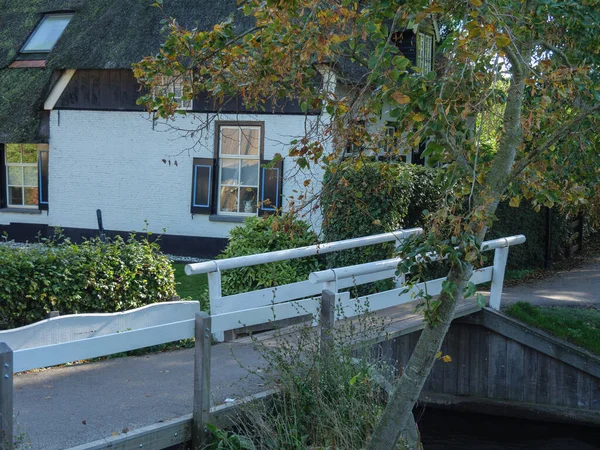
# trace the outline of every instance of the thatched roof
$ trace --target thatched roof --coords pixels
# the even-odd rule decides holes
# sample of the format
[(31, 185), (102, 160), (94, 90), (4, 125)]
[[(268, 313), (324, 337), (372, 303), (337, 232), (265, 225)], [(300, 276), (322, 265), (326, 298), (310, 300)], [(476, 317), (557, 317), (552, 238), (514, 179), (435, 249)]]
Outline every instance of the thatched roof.
[[(35, 142), (39, 140), (38, 131), (41, 104), (50, 87), (53, 71), (63, 69), (127, 69), (143, 57), (157, 52), (163, 40), (160, 9), (152, 6), (153, 0), (0, 0), (0, 142)], [(45, 13), (59, 11), (74, 11), (74, 16), (56, 45), (47, 57), (45, 69), (16, 69), (7, 67), (14, 61), (25, 42)], [(182, 25), (207, 29), (226, 18), (237, 10), (236, 0), (164, 0), (165, 16), (176, 18)]]

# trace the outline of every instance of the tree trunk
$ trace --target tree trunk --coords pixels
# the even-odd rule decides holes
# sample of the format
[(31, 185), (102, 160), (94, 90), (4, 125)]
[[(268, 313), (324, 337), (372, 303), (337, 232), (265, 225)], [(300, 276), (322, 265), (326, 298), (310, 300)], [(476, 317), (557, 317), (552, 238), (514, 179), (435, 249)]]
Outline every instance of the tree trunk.
[(438, 322), (434, 326), (426, 325), (398, 384), (389, 400), (388, 405), (374, 431), (367, 450), (393, 450), (400, 436), (412, 415), (412, 409), (417, 401), (426, 380), (436, 360), (436, 355), (440, 349), (446, 334), (453, 319), (457, 303), (462, 299), (464, 290), (474, 270), (471, 266), (461, 268), (454, 266), (449, 273), (447, 279), (457, 284), (452, 297), (445, 292), (439, 297), (442, 302), (438, 310)]

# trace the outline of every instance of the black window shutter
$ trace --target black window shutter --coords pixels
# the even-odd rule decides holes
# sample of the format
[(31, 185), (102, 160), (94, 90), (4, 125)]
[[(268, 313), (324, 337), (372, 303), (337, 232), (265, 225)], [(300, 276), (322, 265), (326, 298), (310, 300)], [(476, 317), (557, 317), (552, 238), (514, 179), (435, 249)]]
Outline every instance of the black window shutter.
[(212, 214), (213, 197), (215, 171), (215, 164), (213, 158), (193, 158), (192, 188), (191, 205), (191, 214)]
[(4, 208), (7, 207), (7, 181), (6, 177), (5, 156), (5, 148), (4, 144), (0, 144), (0, 208)]
[(261, 182), (259, 196), (259, 215), (263, 215), (267, 213), (276, 213), (278, 209), (282, 207), (283, 167), (283, 158), (273, 163), (269, 160), (261, 160)]
[(48, 202), (48, 176), (49, 154), (47, 150), (42, 150), (38, 152), (38, 167), (39, 187), (38, 191), (39, 195), (39, 210), (48, 210), (49, 203)]

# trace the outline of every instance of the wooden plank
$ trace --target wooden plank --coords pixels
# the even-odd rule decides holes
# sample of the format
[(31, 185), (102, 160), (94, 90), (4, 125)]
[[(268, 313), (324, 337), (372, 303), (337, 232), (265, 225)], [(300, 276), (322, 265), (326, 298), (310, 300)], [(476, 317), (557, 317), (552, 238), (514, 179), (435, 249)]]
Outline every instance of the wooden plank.
[(469, 395), (470, 377), (470, 363), (471, 355), (470, 350), (471, 326), (464, 324), (453, 324), (452, 326), (457, 328), (458, 332), (458, 344), (457, 346), (458, 352), (456, 360), (457, 368), (457, 395)]
[(108, 110), (112, 103), (112, 90), (111, 81), (110, 70), (99, 70), (99, 82), (100, 86), (99, 93), (99, 109)]
[(496, 333), (490, 333), (489, 338), (488, 353), (489, 357), (488, 362), (488, 397), (500, 400), (507, 400), (507, 338)]
[(551, 358), (549, 362), (550, 370), (548, 371), (549, 387), (549, 400), (551, 405), (564, 405), (564, 395), (563, 382), (564, 384), (563, 370), (564, 364), (561, 362)]
[(525, 370), (524, 363), (525, 351), (524, 347), (515, 341), (511, 340), (507, 340), (507, 399), (514, 401), (524, 401), (525, 391)]
[[(64, 105), (61, 99), (61, 106), (68, 107), (66, 108), (73, 107), (77, 107), (79, 100), (79, 80), (76, 72), (70, 81), (67, 88), (65, 92), (66, 94), (66, 101)], [(64, 93), (62, 97), (65, 97)]]
[[(487, 359), (485, 359), (485, 355), (487, 355), (487, 345), (483, 348), (482, 344), (483, 337), (487, 335), (487, 331), (481, 327), (474, 325), (468, 325), (462, 324), (463, 327), (470, 326), (470, 335), (468, 352), (469, 354), (469, 364), (468, 368), (469, 378), (468, 394), (474, 396), (483, 396), (487, 389), (487, 387), (482, 387), (483, 382), (482, 377), (483, 368), (487, 369)], [(481, 351), (485, 349), (485, 353)]]
[(79, 108), (88, 109), (90, 106), (90, 70), (78, 70), (75, 75), (79, 80), (79, 100), (77, 105)]
[(193, 319), (173, 323), (107, 335), (46, 346), (20, 350), (14, 353), (14, 370), (17, 372), (56, 365), (73, 361), (98, 357), (147, 347), (193, 337), (194, 321)]
[(114, 313), (74, 314), (54, 317), (18, 328), (0, 331), (0, 341), (5, 342), (15, 351), (31, 348), (58, 344), (95, 337), (102, 336), (188, 320), (193, 320), (196, 312), (200, 311), (199, 301), (177, 301), (150, 304), (136, 309)]
[(577, 407), (580, 408), (591, 409), (591, 393), (592, 377), (588, 374), (578, 371), (577, 382)]
[(0, 450), (13, 450), (13, 353), (10, 347), (5, 342), (0, 342)]
[(210, 435), (207, 425), (210, 419), (210, 387), (211, 343), (211, 318), (206, 312), (198, 312), (195, 318), (195, 344), (194, 367), (194, 383), (192, 423), (192, 441), (194, 449), (204, 448), (209, 442)]
[(248, 327), (254, 325), (271, 322), (304, 315), (317, 315), (319, 304), (319, 299), (307, 299), (246, 310), (214, 315), (212, 317), (213, 332), (216, 333), (234, 329)]
[(457, 391), (458, 375), (458, 337), (457, 335), (458, 329), (451, 327), (446, 335), (442, 350), (443, 355), (447, 355), (451, 357), (451, 362), (444, 362), (443, 359), (440, 363), (443, 369), (444, 394), (456, 395)]
[(110, 70), (110, 82), (111, 94), (109, 103), (108, 108), (112, 110), (116, 110), (121, 109), (121, 70)]
[(320, 314), (320, 355), (322, 363), (328, 363), (331, 354), (334, 335), (335, 311), (335, 305), (336, 295), (328, 289), (322, 291)]
[(563, 405), (569, 407), (578, 408), (578, 399), (577, 395), (578, 391), (578, 376), (581, 372), (574, 368), (568, 365), (563, 364)]
[(529, 347), (524, 346), (524, 385), (523, 401), (529, 403), (535, 403), (537, 390), (538, 378), (537, 351)]
[(590, 407), (591, 409), (596, 411), (600, 410), (600, 380), (596, 379), (592, 379), (591, 382), (591, 387), (590, 391), (591, 403)]
[(538, 373), (538, 378), (536, 396), (536, 403), (546, 405), (550, 405), (550, 390), (549, 383), (550, 379), (549, 375), (550, 367), (550, 358), (544, 354), (538, 353), (537, 356)]
[(496, 332), (536, 350), (546, 355), (550, 356), (598, 378), (600, 378), (600, 358), (593, 354), (542, 331), (531, 327), (490, 309), (485, 307), (481, 320), (484, 326)]
[(89, 107), (92, 109), (100, 109), (101, 105), (100, 100), (100, 76), (101, 70), (90, 70), (90, 76), (89, 80), (90, 84), (90, 94)]

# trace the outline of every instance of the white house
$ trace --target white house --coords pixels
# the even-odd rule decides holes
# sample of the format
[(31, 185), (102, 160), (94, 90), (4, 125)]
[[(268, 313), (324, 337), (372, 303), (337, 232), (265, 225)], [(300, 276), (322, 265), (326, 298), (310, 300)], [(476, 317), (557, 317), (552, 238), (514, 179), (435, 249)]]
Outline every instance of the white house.
[[(8, 0), (0, 17), (0, 233), (6, 232), (9, 238), (22, 241), (50, 235), (57, 226), (74, 241), (98, 234), (97, 209), (101, 210), (107, 234), (123, 234), (144, 229), (162, 235), (160, 243), (167, 252), (212, 258), (224, 247), (230, 229), (245, 218), (286, 206), (284, 200), (304, 190), (302, 183), (308, 176), (319, 180), (322, 173), (298, 173), (288, 154), (287, 143), (304, 133), (306, 122), (316, 120), (318, 112), (303, 114), (296, 103), (268, 107), (263, 112), (245, 111), (236, 98), (217, 106), (205, 95), (180, 105), (188, 114), (166, 123), (152, 120), (152, 116), (136, 103), (140, 90), (131, 70), (131, 64), (157, 51), (161, 42), (161, 12), (147, 0)], [(164, 0), (165, 14), (178, 18), (185, 25), (207, 28), (236, 11), (236, 0)], [(417, 60), (415, 34), (408, 30), (401, 43), (407, 56)], [(284, 157), (270, 168), (263, 166), (278, 154)], [(203, 128), (201, 133), (184, 132)]]

